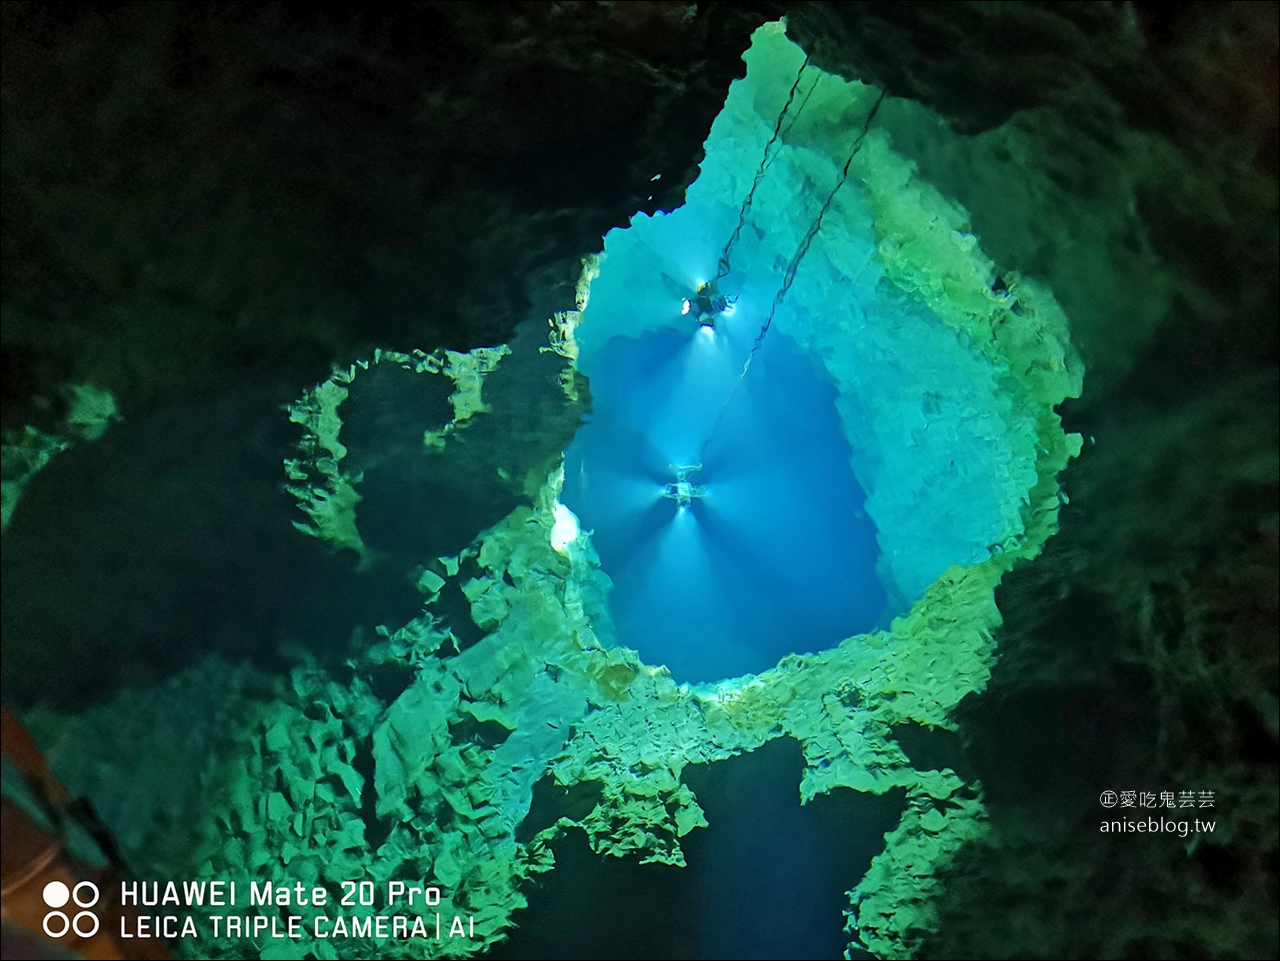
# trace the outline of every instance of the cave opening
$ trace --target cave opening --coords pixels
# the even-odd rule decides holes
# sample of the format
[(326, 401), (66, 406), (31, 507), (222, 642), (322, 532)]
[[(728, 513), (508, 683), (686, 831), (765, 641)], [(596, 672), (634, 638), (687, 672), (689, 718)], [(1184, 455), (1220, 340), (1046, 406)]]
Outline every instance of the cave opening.
[[(642, 213), (607, 235), (574, 335), (578, 370), (590, 379), (594, 410), (566, 452), (562, 502), (588, 531), (613, 586), (610, 607), (619, 640), (684, 683), (708, 682), (766, 671), (790, 653), (814, 653), (883, 626), (907, 610), (949, 566), (976, 563), (1020, 525), (1017, 505), (1032, 465), (1017, 466), (1005, 430), (992, 427), (1023, 418), (1001, 395), (998, 371), (921, 296), (887, 277), (884, 264), (885, 201), (868, 195), (866, 159), (849, 173), (884, 96), (878, 90), (823, 73), (780, 30), (760, 30), (746, 56), (748, 76), (733, 86), (706, 142), (706, 158), (680, 209), (651, 216)], [(900, 207), (919, 202), (904, 187)]]
[(613, 338), (603, 351), (593, 379), (593, 413), (566, 453), (563, 501), (593, 533), (603, 568), (613, 580), (612, 607), (619, 638), (684, 681), (707, 681), (767, 670), (788, 653), (818, 651), (849, 635), (872, 629), (883, 614), (886, 594), (878, 578), (875, 531), (863, 508), (865, 496), (852, 472), (829, 378), (784, 335), (773, 336), (745, 377), (741, 369), (758, 324), (748, 300), (716, 326)]

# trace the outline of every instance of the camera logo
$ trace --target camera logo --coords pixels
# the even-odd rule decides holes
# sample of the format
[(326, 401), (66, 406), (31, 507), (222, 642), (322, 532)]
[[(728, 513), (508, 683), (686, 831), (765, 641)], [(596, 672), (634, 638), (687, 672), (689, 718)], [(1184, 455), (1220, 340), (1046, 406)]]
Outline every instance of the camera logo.
[[(97, 934), (100, 926), (100, 918), (90, 909), (98, 903), (100, 896), (99, 888), (92, 882), (82, 881), (77, 883), (70, 890), (64, 882), (55, 880), (46, 884), (43, 889), (43, 900), (51, 910), (45, 914), (42, 926), (45, 935), (56, 940), (71, 931), (81, 938), (90, 938)], [(72, 901), (80, 910), (71, 917), (61, 909), (66, 906)]]

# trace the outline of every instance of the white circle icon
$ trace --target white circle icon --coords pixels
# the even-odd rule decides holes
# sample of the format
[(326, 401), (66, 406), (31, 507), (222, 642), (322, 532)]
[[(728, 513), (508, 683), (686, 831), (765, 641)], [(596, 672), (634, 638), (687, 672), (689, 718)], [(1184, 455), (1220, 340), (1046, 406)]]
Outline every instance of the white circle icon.
[[(44, 932), (49, 938), (57, 939), (66, 935), (71, 925), (70, 918), (63, 912), (55, 909), (45, 916), (42, 926)], [(62, 926), (56, 931), (53, 926), (55, 922)]]
[(67, 904), (70, 898), (70, 891), (65, 883), (58, 880), (48, 882), (44, 887), (42, 894), (44, 902), (49, 908), (60, 908)]
[(72, 922), (72, 928), (79, 937), (86, 939), (90, 938), (97, 934), (100, 924), (100, 920), (96, 914), (86, 910), (76, 914)]
[(57, 940), (72, 930), (81, 938), (87, 939), (96, 935), (100, 927), (100, 920), (94, 912), (82, 909), (72, 919), (60, 909), (71, 900), (79, 907), (86, 909), (95, 906), (100, 898), (100, 891), (95, 883), (88, 881), (77, 882), (70, 891), (64, 882), (55, 880), (46, 884), (42, 891), (43, 900), (51, 910), (45, 915), (42, 925), (45, 935)]

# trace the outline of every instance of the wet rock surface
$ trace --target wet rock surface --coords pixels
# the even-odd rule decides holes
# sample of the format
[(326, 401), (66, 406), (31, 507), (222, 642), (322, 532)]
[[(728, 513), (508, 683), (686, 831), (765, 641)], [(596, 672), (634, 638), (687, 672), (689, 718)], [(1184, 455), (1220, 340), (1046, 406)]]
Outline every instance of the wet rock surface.
[[(961, 709), (962, 733), (990, 801), (992, 834), (963, 854), (946, 885), (939, 932), (917, 945), (922, 956), (1273, 956), (1276, 952), (1276, 22), (1274, 5), (822, 4), (427, 4), (388, 21), (380, 12), (306, 13), (282, 5), (65, 7), (4, 3), (3, 424), (56, 422), (62, 382), (91, 382), (114, 392), (126, 422), (101, 442), (59, 456), (20, 506), (5, 542), (6, 698), (16, 670), (30, 693), (73, 704), (124, 660), (174, 672), (199, 645), (255, 656), (289, 636), (373, 623), (414, 596), (372, 598), (362, 582), (282, 626), (245, 599), (270, 571), (290, 570), (282, 595), (340, 581), (339, 558), (301, 558), (286, 499), (263, 494), (293, 438), (252, 431), (307, 385), (374, 346), (464, 349), (508, 340), (532, 302), (570, 307), (581, 257), (634, 211), (678, 205), (752, 28), (784, 11), (816, 64), (930, 106), (973, 147), (962, 165), (926, 137), (915, 144), (922, 175), (965, 204), (996, 260), (1055, 282), (1095, 376), (1063, 411), (1068, 427), (1095, 439), (1062, 478), (1070, 502), (1043, 556), (1007, 577), (998, 599), (1006, 621), (991, 689)], [(1217, 831), (1194, 844), (1166, 837), (1100, 835), (1099, 790), (1215, 790)], [(1042, 206), (1012, 208), (971, 174), (1007, 162)], [(75, 651), (80, 665), (56, 692), (31, 680)], [(1109, 227), (1085, 238), (1062, 204), (1098, 211)], [(1125, 266), (1095, 291), (1084, 251)], [(100, 553), (75, 553), (79, 525), (101, 525)], [(183, 455), (231, 434), (241, 456)], [(165, 578), (177, 568), (199, 570), (202, 595)], [(109, 553), (148, 560), (123, 571)]]

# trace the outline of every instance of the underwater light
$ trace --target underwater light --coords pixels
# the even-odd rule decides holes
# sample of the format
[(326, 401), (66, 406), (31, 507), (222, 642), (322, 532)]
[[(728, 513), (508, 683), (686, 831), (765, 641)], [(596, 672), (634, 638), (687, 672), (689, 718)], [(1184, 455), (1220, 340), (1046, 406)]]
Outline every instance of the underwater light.
[(727, 314), (737, 299), (727, 297), (719, 291), (714, 282), (699, 282), (694, 299), (684, 299), (682, 315), (692, 314), (703, 327), (714, 328), (716, 317)]
[(579, 537), (580, 530), (576, 516), (568, 507), (561, 503), (556, 502), (553, 509), (554, 523), (550, 538), (550, 542), (553, 549), (560, 553), (564, 553), (566, 547)]
[(682, 309), (681, 311), (682, 315), (687, 315), (690, 311), (692, 305), (689, 299), (686, 298), (682, 300)]
[(666, 484), (663, 489), (663, 497), (676, 500), (679, 507), (683, 509), (689, 505), (693, 499), (706, 497), (708, 492), (707, 486), (701, 485), (696, 485), (690, 480), (691, 476), (702, 469), (702, 464), (681, 466), (669, 465), (675, 476), (675, 482)]

